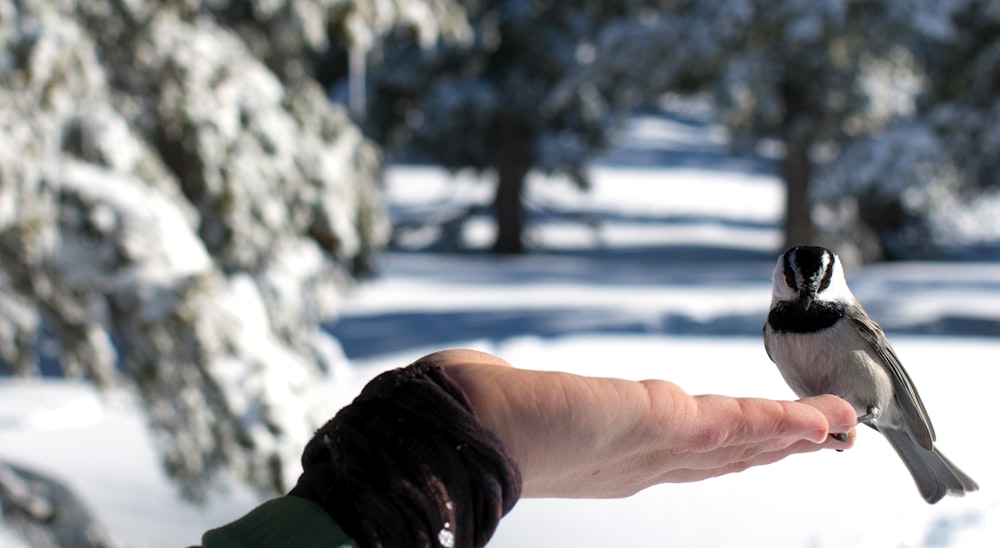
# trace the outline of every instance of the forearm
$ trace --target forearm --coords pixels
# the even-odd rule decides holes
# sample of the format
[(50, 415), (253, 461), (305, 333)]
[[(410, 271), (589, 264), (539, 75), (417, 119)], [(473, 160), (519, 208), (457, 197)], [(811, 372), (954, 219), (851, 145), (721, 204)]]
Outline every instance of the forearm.
[(465, 391), (484, 426), (498, 435), (521, 470), (523, 481), (522, 497), (608, 497), (628, 495), (638, 489), (622, 484), (623, 475), (618, 472), (646, 449), (647, 429), (652, 420), (648, 418), (649, 395), (644, 384), (617, 379), (601, 379), (558, 372), (524, 370), (479, 363), (450, 363), (445, 369)]

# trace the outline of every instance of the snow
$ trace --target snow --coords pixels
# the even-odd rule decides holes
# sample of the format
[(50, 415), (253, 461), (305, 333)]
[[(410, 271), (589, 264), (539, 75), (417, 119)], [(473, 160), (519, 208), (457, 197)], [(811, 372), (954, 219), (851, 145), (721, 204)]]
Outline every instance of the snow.
[[(79, 195), (85, 203), (94, 203), (87, 220), (100, 234), (122, 233), (121, 252), (125, 259), (111, 255), (118, 251), (99, 248), (83, 234), (64, 234), (59, 259), (65, 270), (71, 272), (67, 279), (75, 283), (90, 283), (96, 286), (111, 268), (106, 263), (117, 260), (125, 260), (132, 266), (114, 274), (117, 283), (157, 286), (175, 283), (177, 279), (198, 274), (210, 267), (210, 257), (197, 236), (193, 220), (185, 217), (184, 212), (171, 197), (133, 177), (129, 177), (86, 163), (67, 158), (61, 165), (63, 192)], [(85, 257), (102, 251), (109, 255), (104, 261), (87, 261)]]
[[(770, 275), (777, 252), (782, 193), (776, 179), (756, 168), (739, 169), (716, 151), (718, 161), (672, 167), (659, 165), (625, 168), (612, 161), (597, 164), (592, 194), (579, 195), (568, 182), (531, 179), (531, 202), (550, 211), (586, 212), (594, 221), (587, 225), (547, 216), (529, 234), (539, 251), (523, 257), (497, 258), (476, 252), (458, 256), (392, 252), (380, 259), (381, 276), (354, 291), (333, 331), (352, 363), (326, 386), (331, 410), (346, 404), (373, 375), (444, 347), (466, 346), (494, 352), (519, 367), (638, 379), (663, 377), (691, 392), (774, 398), (793, 397), (763, 350), (759, 332), (770, 298)], [(988, 546), (1000, 539), (1000, 479), (991, 432), (1000, 348), (1000, 265), (993, 263), (906, 263), (847, 269), (853, 291), (884, 326), (933, 418), (942, 451), (980, 483), (983, 491), (927, 506), (889, 445), (866, 428), (850, 451), (798, 455), (776, 464), (702, 482), (657, 486), (622, 500), (522, 500), (501, 523), (490, 547), (597, 546)], [(234, 481), (202, 507), (185, 504), (157, 464), (157, 454), (133, 396), (119, 391), (102, 395), (78, 381), (0, 379), (0, 458), (49, 472), (77, 491), (120, 542), (135, 547), (181, 546), (198, 542), (201, 533), (249, 511), (259, 499)], [(390, 168), (386, 190), (396, 214), (488, 198), (484, 183), (465, 173), (459, 188), (447, 184), (448, 174), (425, 168), (397, 166)], [(230, 313), (238, 320), (241, 301), (234, 292)], [(642, 134), (655, 141), (657, 129), (644, 124)], [(658, 135), (687, 129), (667, 126)], [(634, 139), (626, 155), (642, 148)]]
[(0, 458), (45, 472), (66, 484), (88, 504), (116, 540), (130, 547), (183, 546), (198, 540), (191, 527), (203, 529), (230, 519), (236, 507), (252, 507), (255, 499), (242, 488), (233, 486), (230, 493), (221, 495), (204, 507), (181, 504), (177, 491), (159, 467), (152, 440), (133, 397), (117, 392), (102, 397), (92, 386), (75, 381), (2, 379), (0, 385)]

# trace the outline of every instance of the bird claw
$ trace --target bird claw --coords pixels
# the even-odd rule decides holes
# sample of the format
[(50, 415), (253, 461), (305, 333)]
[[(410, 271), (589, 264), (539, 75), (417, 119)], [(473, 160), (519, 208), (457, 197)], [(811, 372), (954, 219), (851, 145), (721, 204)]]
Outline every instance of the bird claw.
[[(867, 408), (867, 414), (857, 417), (857, 424), (875, 422), (880, 414), (880, 409), (876, 406), (872, 405)], [(848, 442), (848, 433), (840, 433), (838, 434), (830, 434), (831, 437), (842, 443)]]
[(867, 408), (867, 414), (858, 417), (857, 422), (858, 424), (870, 422), (875, 422), (878, 418), (880, 414), (880, 409), (876, 406), (872, 405)]

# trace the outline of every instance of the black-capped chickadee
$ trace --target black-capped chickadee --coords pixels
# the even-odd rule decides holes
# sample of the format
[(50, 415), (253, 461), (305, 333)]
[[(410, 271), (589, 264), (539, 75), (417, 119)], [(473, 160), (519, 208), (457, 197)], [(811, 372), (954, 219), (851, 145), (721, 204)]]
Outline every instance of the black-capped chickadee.
[(765, 349), (787, 383), (800, 398), (832, 393), (851, 403), (859, 415), (858, 420), (883, 434), (908, 468), (921, 494), (928, 503), (935, 503), (947, 494), (959, 496), (978, 489), (978, 485), (940, 453), (934, 445), (936, 436), (927, 413), (914, 385), (877, 323), (871, 319), (848, 288), (840, 259), (826, 248), (812, 246), (798, 246), (788, 250), (778, 258), (773, 274), (771, 306), (763, 330)]

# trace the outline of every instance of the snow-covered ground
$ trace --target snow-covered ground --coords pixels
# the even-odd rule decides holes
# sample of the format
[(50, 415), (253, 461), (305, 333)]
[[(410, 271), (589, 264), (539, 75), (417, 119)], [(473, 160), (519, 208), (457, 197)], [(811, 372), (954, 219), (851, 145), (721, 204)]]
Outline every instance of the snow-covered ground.
[[(621, 148), (595, 166), (593, 192), (581, 195), (564, 182), (533, 179), (530, 203), (539, 220), (528, 235), (540, 251), (524, 257), (496, 258), (485, 254), (443, 255), (397, 252), (382, 257), (382, 276), (359, 287), (340, 321), (332, 327), (352, 360), (353, 368), (330, 384), (331, 401), (344, 405), (373, 375), (442, 347), (469, 346), (496, 353), (520, 367), (630, 378), (666, 378), (692, 392), (789, 399), (792, 395), (763, 351), (759, 330), (769, 302), (769, 278), (780, 240), (777, 223), (783, 192), (760, 160), (732, 158), (720, 152), (724, 137), (714, 128), (653, 116), (637, 118)], [(501, 524), (491, 547), (702, 546), (996, 546), (1000, 540), (1000, 477), (996, 463), (994, 388), (1000, 379), (1000, 263), (908, 263), (847, 270), (848, 280), (871, 314), (881, 321), (921, 393), (935, 425), (942, 450), (980, 483), (983, 491), (930, 506), (922, 501), (904, 468), (882, 438), (865, 428), (851, 451), (799, 455), (767, 467), (698, 483), (657, 486), (625, 500), (522, 500)], [(80, 494), (122, 543), (139, 547), (178, 546), (197, 542), (202, 531), (241, 514), (254, 505), (255, 496), (236, 486), (201, 508), (183, 504), (162, 474), (133, 400), (126, 394), (99, 395), (86, 385), (58, 380), (0, 381), (0, 458), (32, 466), (64, 480)], [(390, 171), (387, 188), (395, 216), (410, 215), (487, 199), (489, 187), (465, 173), (451, 179), (430, 168), (398, 167)], [(468, 242), (482, 246), (489, 240), (490, 226), (473, 221), (467, 229)]]

